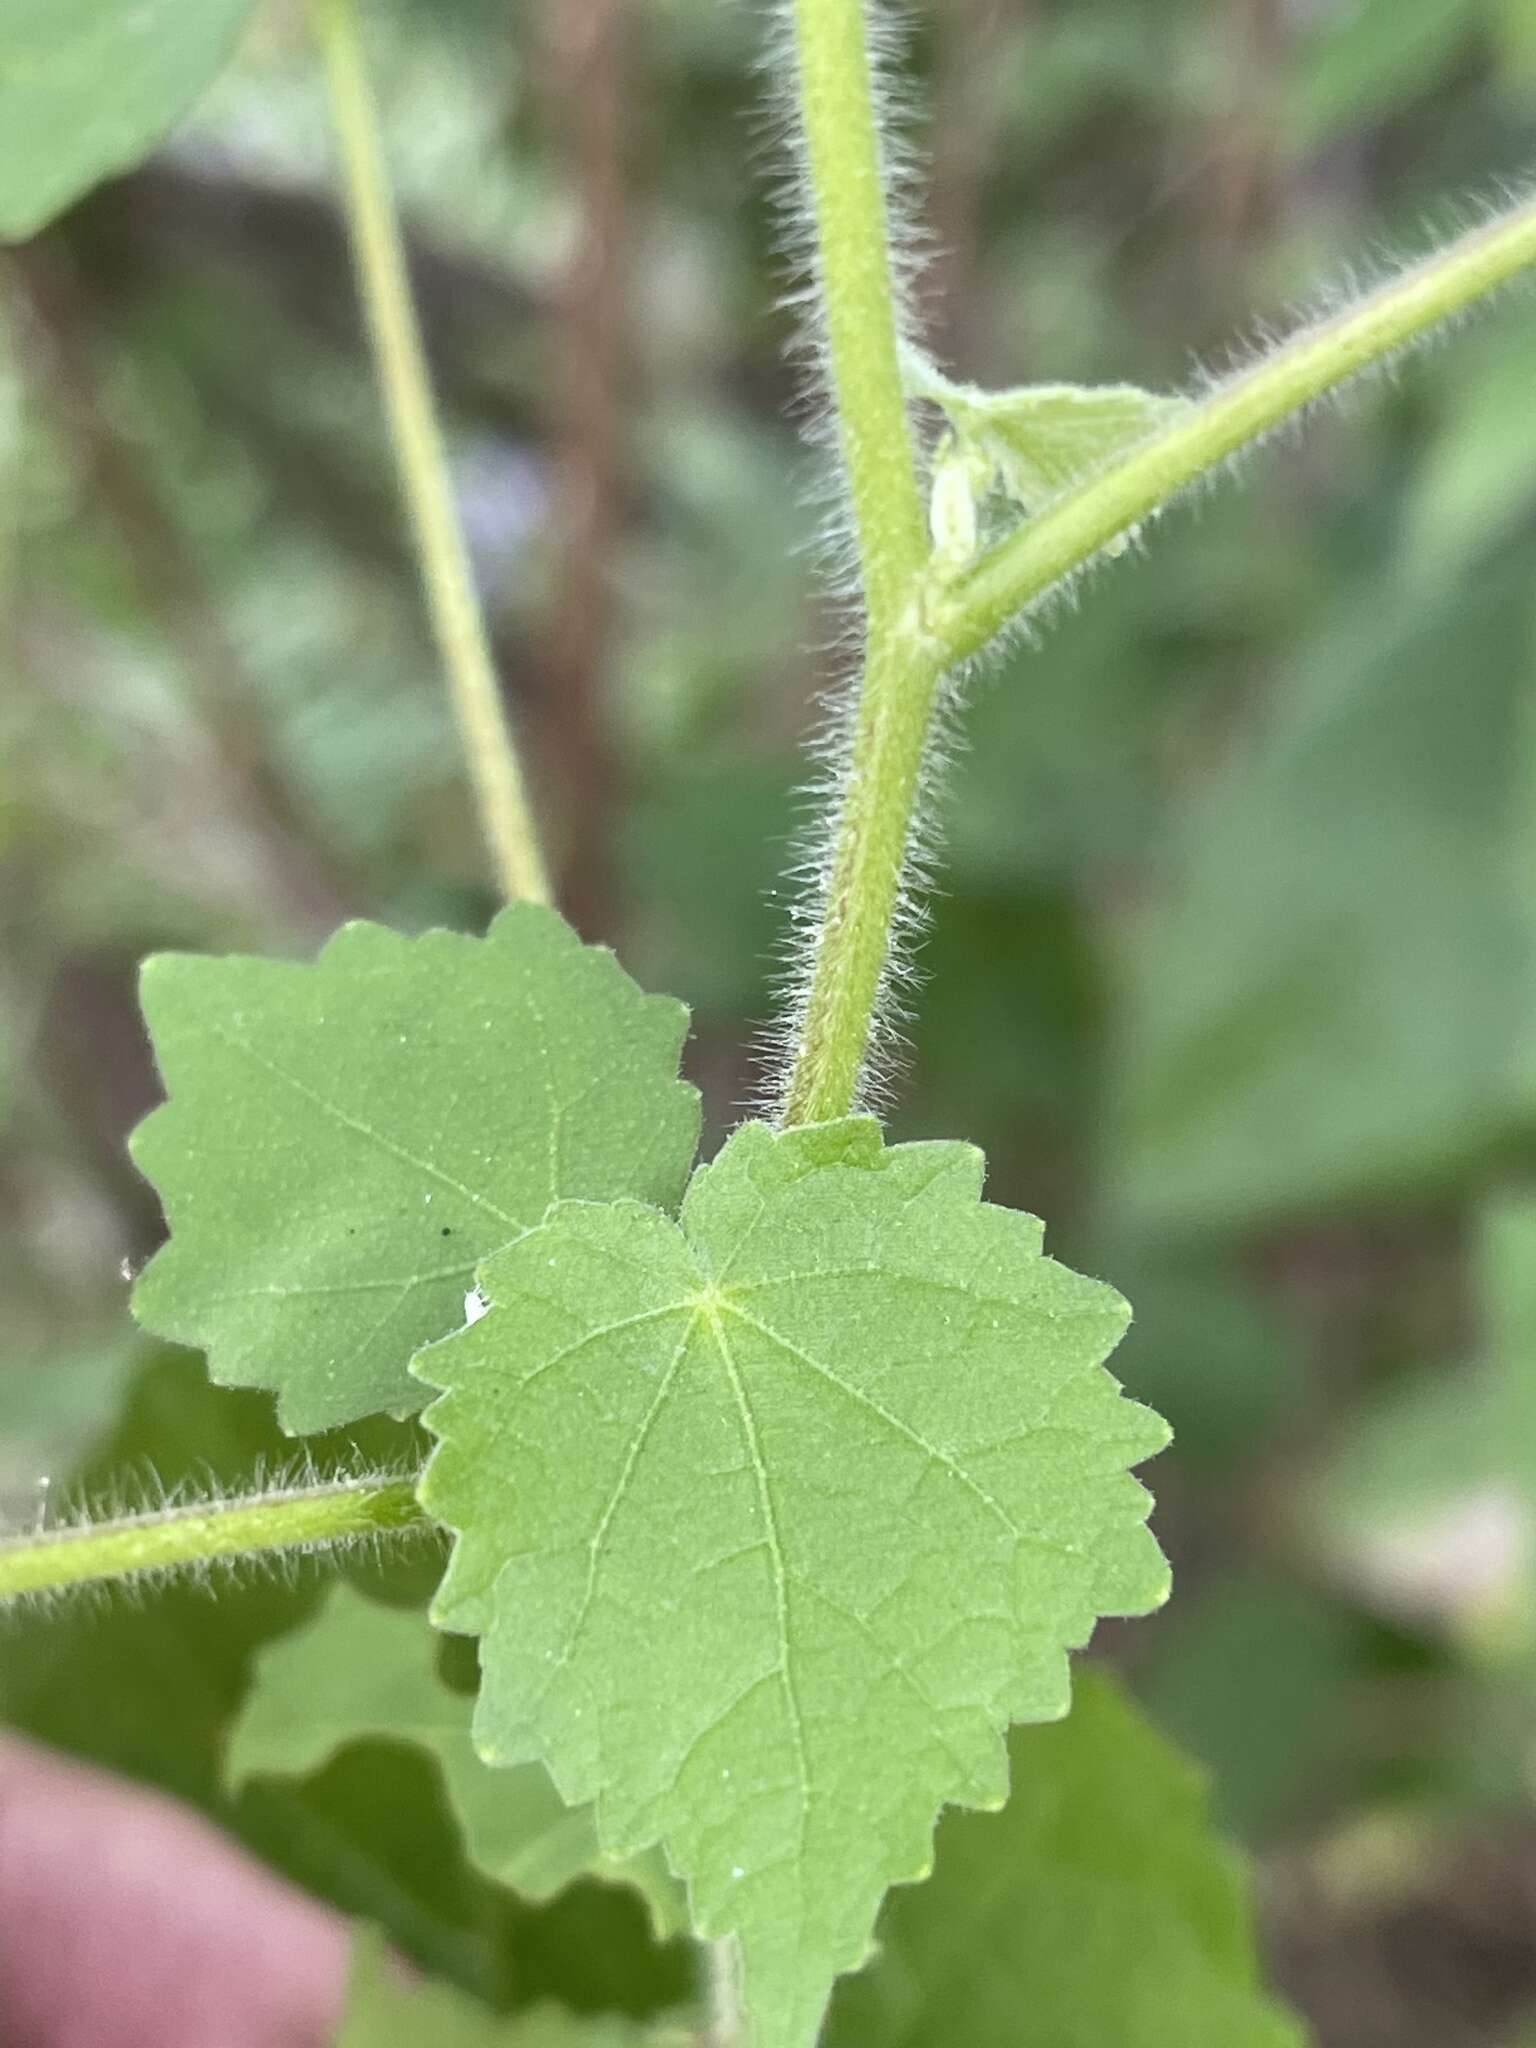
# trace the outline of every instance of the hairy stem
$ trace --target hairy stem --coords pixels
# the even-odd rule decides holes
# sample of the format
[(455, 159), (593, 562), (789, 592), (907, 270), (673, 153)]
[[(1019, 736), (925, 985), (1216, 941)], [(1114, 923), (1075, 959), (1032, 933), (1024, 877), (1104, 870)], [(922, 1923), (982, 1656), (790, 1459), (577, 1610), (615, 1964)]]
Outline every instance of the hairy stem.
[(1226, 379), (1174, 423), (1016, 529), (948, 590), (931, 594), (925, 617), (948, 662), (960, 662), (975, 654), (1041, 596), (1192, 483), (1323, 395), (1407, 346), (1536, 262), (1536, 199), (1531, 199), (1404, 272), (1340, 313), (1305, 329), (1250, 367)]
[(502, 890), (508, 897), (549, 901), (549, 884), (510, 727), (500, 691), (453, 496), (404, 257), (404, 248), (358, 36), (355, 0), (312, 0), (315, 30), (325, 64), (359, 282), (403, 492), (409, 510), (424, 589), (485, 834)]
[(810, 986), (802, 1015), (782, 1116), (786, 1126), (845, 1116), (857, 1103), (890, 954), (892, 933), (901, 895), (941, 668), (914, 627), (870, 640), (847, 773), (839, 810)]
[(0, 1602), (139, 1575), (195, 1569), (220, 1560), (335, 1549), (366, 1539), (423, 1531), (432, 1526), (416, 1500), (414, 1479), (345, 1481), (313, 1485), (214, 1504), (200, 1503), (69, 1528), (38, 1531), (34, 1536), (0, 1542)]
[(926, 553), (926, 530), (903, 388), (886, 204), (886, 171), (876, 112), (867, 0), (793, 0), (797, 98), (815, 235), (815, 266), (843, 464), (858, 546), (870, 634), (881, 631), (900, 610)]
[[(856, 1098), (887, 961), (937, 691), (946, 673), (973, 657), (1035, 602), (1202, 477), (1349, 379), (1383, 362), (1536, 263), (1536, 202), (1533, 197), (1386, 283), (1344, 311), (1310, 326), (1251, 366), (1225, 379), (1161, 431), (1021, 525), (958, 578), (899, 549), (878, 559), (903, 565), (870, 607), (868, 660), (834, 844), (825, 911), (784, 1110), (787, 1123), (845, 1114)], [(834, 207), (837, 235), (827, 238), (813, 145), (811, 155), (830, 329), (834, 281), (848, 229)], [(855, 0), (799, 0), (799, 20), (860, 12)], [(844, 440), (856, 510), (859, 502), (853, 438), (845, 423)], [(835, 101), (825, 79), (840, 76), (823, 63), (821, 118)], [(833, 345), (834, 384), (841, 416), (847, 411)], [(808, 92), (804, 115), (810, 133), (819, 108)], [(890, 485), (882, 480), (870, 488), (880, 506)]]
[(815, 265), (841, 453), (860, 564), (867, 646), (812, 973), (783, 1111), (787, 1124), (843, 1115), (856, 1100), (887, 961), (939, 672), (919, 631), (914, 601), (927, 555), (926, 525), (902, 383), (896, 299), (866, 0), (796, 0), (793, 9), (797, 93), (816, 243)]

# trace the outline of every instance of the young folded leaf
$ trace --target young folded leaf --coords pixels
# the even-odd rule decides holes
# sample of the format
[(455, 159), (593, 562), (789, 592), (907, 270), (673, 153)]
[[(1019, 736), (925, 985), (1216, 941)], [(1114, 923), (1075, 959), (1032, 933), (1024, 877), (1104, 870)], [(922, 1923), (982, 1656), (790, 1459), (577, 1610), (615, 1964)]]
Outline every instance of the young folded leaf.
[(676, 1077), (688, 1013), (677, 1001), (642, 994), (606, 949), (585, 946), (554, 912), (523, 902), (500, 913), (483, 941), (439, 930), (409, 939), (371, 923), (348, 924), (312, 964), (162, 954), (144, 966), (142, 1000), (169, 1097), (135, 1132), (133, 1158), (159, 1191), (172, 1232), (135, 1287), (134, 1312), (150, 1331), (207, 1350), (214, 1380), (276, 1391), (283, 1428), (298, 1434), (419, 1405), (422, 1389), (406, 1372), (412, 1351), (461, 1325), (477, 1261), (538, 1220), (554, 1199), (628, 1197), (675, 1207), (698, 1140), (697, 1092)]
[(380, 1605), (341, 1583), (312, 1618), (259, 1653), (251, 1692), (230, 1736), (225, 1773), (233, 1789), (255, 1776), (309, 1776), (349, 1746), (369, 1740), (411, 1743), (434, 1757), (471, 1860), (491, 1877), (535, 1901), (547, 1900), (583, 1874), (632, 1884), (643, 1893), (661, 1939), (686, 1929), (679, 1888), (656, 1853), (623, 1866), (601, 1854), (591, 1810), (566, 1806), (541, 1763), (495, 1772), (476, 1756), (471, 1737), (473, 1697), (450, 1688), (437, 1668), (437, 1638), (420, 1612)]
[(1262, 1991), (1245, 1870), (1237, 1854), (1212, 1827), (1202, 1775), (1145, 1721), (1104, 1672), (1088, 1670), (1078, 1674), (1072, 1715), (1058, 1727), (1016, 1729), (1010, 1744), (1012, 1792), (1002, 1815), (950, 1814), (938, 1827), (934, 1876), (924, 1887), (894, 1893), (879, 1923), (880, 1956), (867, 1973), (839, 1987), (823, 2048), (1020, 2048), (1021, 2042), (1076, 2048), (1299, 2048), (1303, 2030)]
[[(914, 352), (907, 357), (907, 380), (913, 394), (938, 406), (945, 413), (958, 453), (969, 465), (978, 504), (994, 479), (1027, 515), (1173, 420), (1190, 402), (1178, 396), (1153, 393), (1132, 385), (1091, 386), (1044, 384), (995, 391), (954, 383)], [(947, 461), (942, 472), (947, 489), (952, 484), (954, 464)]]
[(638, 1203), (565, 1204), (480, 1269), (489, 1313), (413, 1361), (420, 1378), (446, 1391), (425, 1416), (439, 1439), (422, 1486), (423, 1504), (459, 1535), (435, 1611), (442, 1626), (484, 1634), (476, 1739), (483, 1756), (508, 1765), (542, 1757), (568, 1801), (596, 1801), (599, 1838), (610, 1854), (630, 1857), (658, 1840), (684, 1880), (701, 1934), (739, 1937), (756, 2048), (809, 2048), (835, 1976), (862, 1962), (883, 1891), (926, 1872), (938, 1808), (1003, 1802), (1008, 1721), (1059, 1717), (1068, 1706), (1067, 1650), (1086, 1641), (1099, 1615), (1145, 1613), (1166, 1597), (1167, 1569), (1144, 1523), (1149, 1499), (1127, 1469), (1164, 1446), (1168, 1431), (1100, 1369), (1129, 1317), (1118, 1295), (1045, 1259), (1036, 1220), (981, 1202), (982, 1155), (962, 1143), (885, 1146), (871, 1118), (777, 1132), (748, 1124), (694, 1177), (678, 1224)]

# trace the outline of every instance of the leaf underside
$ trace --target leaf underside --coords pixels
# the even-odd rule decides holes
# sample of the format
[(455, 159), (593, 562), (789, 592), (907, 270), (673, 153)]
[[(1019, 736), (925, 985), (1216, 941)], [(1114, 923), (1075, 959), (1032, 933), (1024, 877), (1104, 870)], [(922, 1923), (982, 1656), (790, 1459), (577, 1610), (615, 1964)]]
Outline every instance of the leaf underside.
[(160, 1193), (172, 1234), (135, 1287), (134, 1312), (155, 1333), (206, 1349), (216, 1381), (273, 1390), (289, 1432), (312, 1432), (380, 1411), (409, 1412), (423, 1397), (406, 1368), (413, 1350), (461, 1325), (477, 1262), (541, 1217), (554, 1199), (627, 1197), (672, 1206), (680, 1197), (698, 1137), (697, 1092), (676, 1077), (687, 1012), (672, 999), (642, 995), (606, 950), (584, 946), (552, 911), (522, 903), (503, 911), (482, 940), (437, 930), (409, 939), (367, 922), (344, 926), (312, 964), (163, 954), (145, 963), (142, 998), (169, 1100), (135, 1132), (132, 1156)]
[(7, 0), (0, 37), (0, 239), (17, 240), (33, 235), (100, 180), (130, 168), (160, 142), (228, 61), (253, 0), (41, 0)]
[(1118, 1296), (1044, 1258), (1035, 1220), (981, 1202), (981, 1155), (959, 1143), (884, 1147), (872, 1119), (782, 1132), (748, 1124), (694, 1177), (678, 1223), (638, 1203), (564, 1204), (480, 1269), (489, 1314), (416, 1358), (413, 1370), (444, 1393), (425, 1416), (439, 1440), (422, 1487), (424, 1504), (459, 1535), (434, 1614), (443, 1627), (482, 1634), (483, 1687), (474, 1729), (482, 1755), (507, 1766), (543, 1758), (569, 1803), (595, 1803), (603, 1848), (625, 1858), (659, 1841), (686, 1884), (700, 1933), (739, 1936), (757, 2048), (808, 2048), (835, 1977), (862, 1962), (886, 1887), (924, 1875), (941, 1804), (1000, 1805), (1007, 1789), (1005, 1725), (1060, 1716), (1068, 1705), (1067, 1649), (1085, 1642), (1098, 1615), (1144, 1613), (1166, 1597), (1166, 1567), (1144, 1524), (1149, 1500), (1127, 1469), (1163, 1446), (1167, 1430), (1100, 1369), (1128, 1319)]
[(1204, 1779), (1143, 1717), (1102, 1670), (1078, 1673), (1072, 1715), (1056, 1727), (1015, 1729), (1010, 1745), (1012, 1793), (1001, 1815), (950, 1814), (939, 1824), (934, 1875), (922, 1888), (893, 1893), (879, 1924), (880, 1956), (867, 1973), (839, 1987), (823, 2048), (1088, 2048), (1299, 2048), (1301, 2029), (1261, 1991), (1246, 1874), (1237, 1855), (1212, 1827)]
[(583, 1874), (634, 1884), (644, 1895), (660, 1938), (685, 1930), (686, 1921), (677, 1887), (657, 1854), (622, 1866), (601, 1854), (590, 1809), (571, 1809), (561, 1800), (541, 1763), (495, 1772), (477, 1757), (471, 1737), (473, 1696), (453, 1690), (438, 1671), (435, 1634), (418, 1611), (382, 1605), (339, 1583), (315, 1616), (259, 1654), (254, 1682), (228, 1744), (226, 1774), (233, 1789), (253, 1777), (304, 1777), (316, 1772), (347, 1747), (370, 1740), (413, 1743), (434, 1757), (469, 1856), (486, 1874), (532, 1900), (546, 1901)]

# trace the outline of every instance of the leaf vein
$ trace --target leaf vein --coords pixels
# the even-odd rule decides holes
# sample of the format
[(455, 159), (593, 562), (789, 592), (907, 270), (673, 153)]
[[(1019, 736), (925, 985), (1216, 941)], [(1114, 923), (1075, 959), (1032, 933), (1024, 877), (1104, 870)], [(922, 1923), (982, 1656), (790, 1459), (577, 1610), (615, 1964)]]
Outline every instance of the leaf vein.
[(668, 1395), (701, 1313), (696, 1310), (687, 1322), (646, 1413), (632, 1439), (613, 1488), (588, 1545), (589, 1556), (587, 1577), (581, 1605), (556, 1668), (568, 1667), (590, 1612), (600, 1571), (601, 1554), (613, 1522)]
[(208, 1306), (221, 1306), (249, 1300), (347, 1296), (396, 1288), (407, 1292), (416, 1287), (455, 1277), (466, 1277), (474, 1273), (476, 1262), (471, 1261), (410, 1276), (394, 1276), (349, 1282), (285, 1285), (274, 1284), (202, 1297)]
[(749, 1312), (729, 1302), (722, 1305), (726, 1311), (750, 1326), (787, 1356), (793, 1358), (860, 1407), (867, 1410), (973, 1493), (1016, 1538), (1024, 1533), (998, 1500), (952, 1457), (861, 1388), (857, 1387)]
[(792, 1672), (787, 1565), (777, 1513), (753, 1408), (729, 1346), (717, 1311), (709, 1316), (716, 1343), (741, 1419), (746, 1444), (755, 1475), (773, 1574), (780, 1645), (780, 1673), (801, 1790), (799, 1829), (800, 1852), (803, 1856), (810, 1806), (810, 1775), (803, 1714)]
[(424, 1174), (515, 1231), (521, 1222), (432, 1162), (411, 1152), (258, 1052), (254, 1046), (233, 1034), (215, 1027), (211, 1033), (218, 1041), (249, 1059), (253, 1064), (302, 1097), (327, 1116), (413, 1170)]

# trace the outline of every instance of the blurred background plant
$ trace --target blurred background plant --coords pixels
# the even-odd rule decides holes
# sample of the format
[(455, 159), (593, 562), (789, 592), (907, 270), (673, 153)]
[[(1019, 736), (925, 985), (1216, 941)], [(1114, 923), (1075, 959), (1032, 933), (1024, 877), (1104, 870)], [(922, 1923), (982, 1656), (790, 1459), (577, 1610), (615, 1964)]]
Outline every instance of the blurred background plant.
[[(1225, 1820), (1258, 1851), (1275, 1970), (1325, 2048), (1514, 2048), (1536, 2029), (1536, 432), (1536, 325), (1528, 300), (1376, 384), (1161, 530), (976, 688), (944, 802), (946, 851), (895, 1130), (983, 1141), (996, 1197), (1046, 1216), (1057, 1254), (1122, 1286), (1138, 1313), (1117, 1369), (1178, 1431), (1154, 1478), (1179, 1591), (1166, 1619), (1101, 1639), (1163, 1724), (1211, 1767)], [(158, 1213), (122, 1142), (156, 1092), (134, 1001), (135, 962), (157, 946), (303, 952), (343, 914), (479, 927), (493, 906), (421, 612), (352, 292), (320, 80), (297, 0), (269, 0), (232, 69), (165, 150), (5, 259), (0, 387), (0, 729), (0, 1497), (25, 1520), (74, 1472), (238, 1475), (276, 1444), (262, 1401), (203, 1391), (197, 1366), (132, 1338), (122, 1282), (158, 1241)], [(816, 659), (835, 626), (814, 595), (815, 477), (794, 433), (771, 204), (754, 150), (761, 10), (709, 0), (373, 0), (368, 35), (472, 552), (568, 911), (696, 1013), (689, 1063), (718, 1135), (755, 1095), (754, 1035), (773, 1008)], [(1536, 159), (1536, 8), (1515, 0), (938, 0), (912, 9), (933, 179), (923, 291), (935, 351), (964, 378), (1181, 381), (1364, 249), (1422, 245), (1424, 218)], [(10, 1624), (0, 1642), (0, 1715), (204, 1804), (285, 1867), (493, 1999), (664, 2008), (685, 1980), (631, 1898), (589, 1886), (530, 1908), (465, 1867), (423, 1762), (351, 1752), (305, 1786), (220, 1792), (214, 1759), (256, 1647), (317, 1598), (303, 1578), (213, 1608), (196, 1588)], [(431, 1859), (462, 1872), (446, 1892), (416, 1882)], [(369, 1785), (394, 1771), (387, 1819)]]

